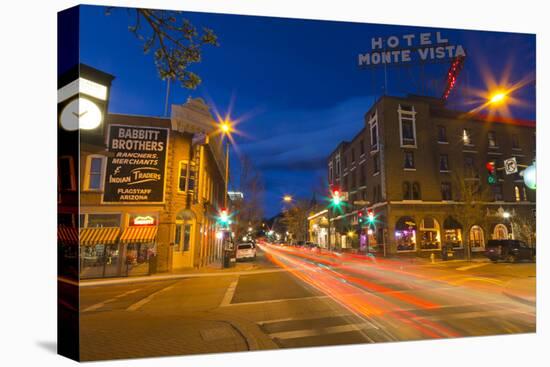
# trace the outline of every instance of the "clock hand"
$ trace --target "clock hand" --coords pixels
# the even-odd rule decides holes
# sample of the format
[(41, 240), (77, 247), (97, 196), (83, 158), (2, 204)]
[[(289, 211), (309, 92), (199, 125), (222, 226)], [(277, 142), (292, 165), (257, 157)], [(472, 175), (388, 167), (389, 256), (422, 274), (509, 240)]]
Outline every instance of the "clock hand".
[(81, 114), (75, 113), (77, 112), (72, 112), (73, 115), (77, 117), (81, 117), (87, 113), (89, 112), (87, 111), (82, 112)]

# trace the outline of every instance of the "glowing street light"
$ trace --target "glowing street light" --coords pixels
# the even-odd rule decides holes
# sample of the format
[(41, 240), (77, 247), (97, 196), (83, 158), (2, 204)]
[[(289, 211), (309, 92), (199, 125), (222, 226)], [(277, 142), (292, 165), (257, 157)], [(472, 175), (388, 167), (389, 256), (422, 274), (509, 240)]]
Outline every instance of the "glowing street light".
[(502, 214), (503, 218), (508, 219), (510, 218), (511, 214), (508, 212), (503, 212)]
[(490, 97), (489, 102), (489, 103), (494, 104), (499, 104), (503, 102), (506, 99), (507, 95), (506, 93), (502, 92), (496, 92)]
[(283, 200), (284, 202), (288, 203), (292, 202), (292, 198), (293, 199), (291, 195), (284, 195)]

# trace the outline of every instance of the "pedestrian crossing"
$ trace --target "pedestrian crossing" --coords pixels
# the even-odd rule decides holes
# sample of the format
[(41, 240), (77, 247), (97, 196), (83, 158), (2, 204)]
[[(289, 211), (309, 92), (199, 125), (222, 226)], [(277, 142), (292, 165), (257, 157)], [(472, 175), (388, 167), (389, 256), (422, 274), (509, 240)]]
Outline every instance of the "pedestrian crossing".
[(374, 323), (349, 313), (345, 314), (337, 314), (325, 317), (313, 316), (294, 317), (263, 321), (257, 323), (261, 330), (273, 340), (280, 348), (291, 348), (321, 345), (330, 345), (364, 343), (373, 342), (366, 332), (374, 332), (379, 329)]

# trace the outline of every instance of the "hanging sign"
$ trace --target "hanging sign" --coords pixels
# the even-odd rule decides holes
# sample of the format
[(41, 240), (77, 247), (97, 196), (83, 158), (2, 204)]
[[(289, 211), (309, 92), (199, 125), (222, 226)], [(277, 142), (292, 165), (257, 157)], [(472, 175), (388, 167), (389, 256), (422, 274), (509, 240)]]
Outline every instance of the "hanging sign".
[(504, 166), (505, 172), (507, 175), (514, 174), (518, 172), (517, 162), (515, 157), (514, 157), (504, 160)]

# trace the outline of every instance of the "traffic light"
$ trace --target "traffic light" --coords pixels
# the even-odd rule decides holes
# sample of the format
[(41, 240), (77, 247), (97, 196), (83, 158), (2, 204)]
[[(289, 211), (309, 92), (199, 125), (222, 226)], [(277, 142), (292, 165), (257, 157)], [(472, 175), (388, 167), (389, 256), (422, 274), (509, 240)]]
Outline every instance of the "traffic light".
[(363, 219), (364, 221), (363, 215), (363, 211), (359, 211), (357, 215), (358, 215), (358, 224), (361, 224), (359, 225), (363, 224)]
[(332, 191), (332, 202), (335, 206), (339, 206), (341, 203), (340, 190), (337, 188), (333, 188)]
[(494, 160), (489, 162), (487, 162), (486, 167), (488, 174), (487, 182), (491, 185), (497, 183), (498, 179), (496, 172), (496, 168)]
[(221, 208), (219, 214), (219, 222), (224, 225), (227, 225), (229, 222), (229, 214), (227, 209), (223, 208)]
[(374, 224), (375, 219), (373, 211), (370, 208), (367, 213), (367, 220), (369, 224)]

